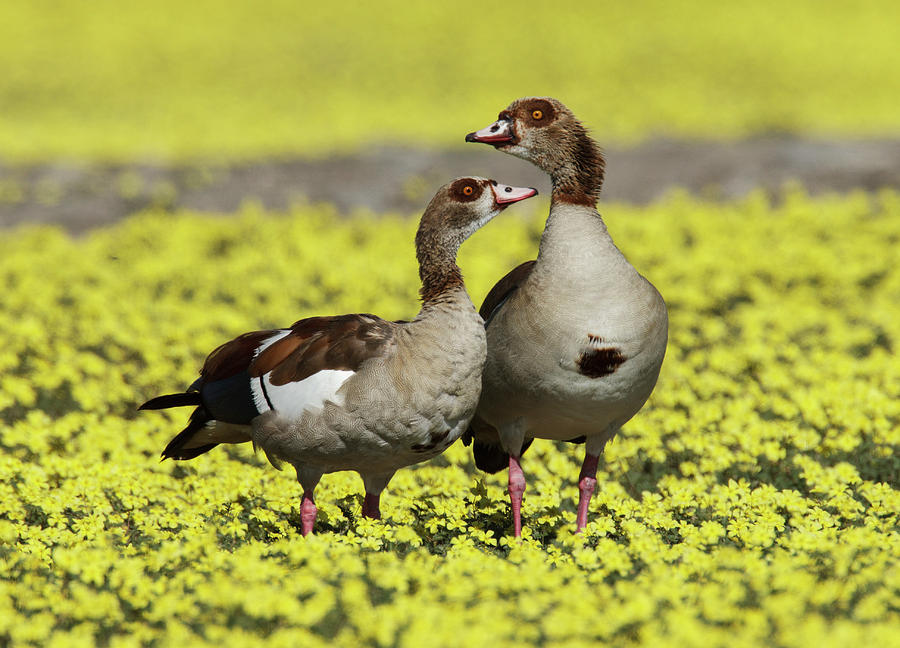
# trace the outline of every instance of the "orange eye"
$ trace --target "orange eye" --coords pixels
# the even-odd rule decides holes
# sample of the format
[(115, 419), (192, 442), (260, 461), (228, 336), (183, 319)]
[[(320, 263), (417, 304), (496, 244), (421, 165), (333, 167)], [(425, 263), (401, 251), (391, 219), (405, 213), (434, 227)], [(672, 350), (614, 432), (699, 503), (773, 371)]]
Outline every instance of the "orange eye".
[(537, 120), (541, 120), (543, 117), (543, 112), (540, 110), (533, 110), (532, 115), (533, 119)]
[(471, 196), (474, 192), (474, 188), (470, 185), (468, 185), (463, 188), (463, 194), (467, 196)]

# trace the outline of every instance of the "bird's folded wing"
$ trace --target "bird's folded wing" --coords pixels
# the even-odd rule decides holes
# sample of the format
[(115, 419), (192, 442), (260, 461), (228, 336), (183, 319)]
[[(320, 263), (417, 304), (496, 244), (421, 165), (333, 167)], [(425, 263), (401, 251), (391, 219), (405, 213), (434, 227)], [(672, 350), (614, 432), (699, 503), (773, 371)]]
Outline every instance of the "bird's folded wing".
[(249, 365), (249, 373), (252, 378), (269, 374), (269, 382), (276, 386), (301, 381), (323, 370), (357, 371), (364, 362), (370, 359), (385, 356), (393, 347), (392, 342), (397, 324), (368, 314), (354, 314), (328, 317), (315, 317), (302, 320), (294, 324), (287, 334), (262, 349)]
[(519, 286), (526, 281), (536, 261), (532, 260), (520, 264), (497, 282), (485, 298), (479, 313), (487, 326), (499, 310)]

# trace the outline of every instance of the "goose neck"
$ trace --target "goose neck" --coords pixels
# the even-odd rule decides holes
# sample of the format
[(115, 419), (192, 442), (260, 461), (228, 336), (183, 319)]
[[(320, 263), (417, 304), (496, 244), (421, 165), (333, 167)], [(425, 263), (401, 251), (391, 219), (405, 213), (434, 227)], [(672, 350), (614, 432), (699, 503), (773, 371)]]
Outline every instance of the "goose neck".
[(462, 274), (456, 262), (456, 257), (460, 242), (439, 232), (427, 230), (420, 230), (417, 240), (417, 257), (419, 265), (419, 274), (421, 281), (420, 295), (424, 304), (440, 301), (445, 301), (460, 289), (464, 289)]

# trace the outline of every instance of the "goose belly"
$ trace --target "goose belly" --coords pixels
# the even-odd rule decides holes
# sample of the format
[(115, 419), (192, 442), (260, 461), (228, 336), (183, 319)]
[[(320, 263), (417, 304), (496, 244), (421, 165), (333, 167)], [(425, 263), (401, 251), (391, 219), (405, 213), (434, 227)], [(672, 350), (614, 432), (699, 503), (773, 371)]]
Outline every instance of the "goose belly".
[(643, 309), (636, 313), (619, 313), (619, 318), (562, 316), (556, 310), (543, 318), (532, 310), (527, 317), (508, 318), (493, 322), (488, 330), (488, 356), (484, 371), (482, 396), (477, 415), (497, 428), (520, 420), (529, 436), (561, 440), (613, 432), (640, 410), (656, 384), (666, 348), (667, 321), (663, 304), (661, 313), (649, 318)]
[(451, 397), (445, 395), (432, 401), (427, 416), (416, 403), (394, 400), (367, 403), (364, 407), (354, 409), (327, 402), (319, 411), (306, 411), (298, 418), (285, 416), (276, 411), (259, 417), (254, 426), (254, 439), (270, 457), (296, 465), (315, 466), (323, 472), (350, 470), (375, 473), (388, 472), (429, 459), (441, 453), (461, 436), (474, 413), (475, 398), (464, 408)]
[(352, 470), (371, 472), (388, 472), (429, 459), (441, 453), (462, 435), (474, 413), (480, 391), (484, 346), (477, 350), (462, 350), (457, 356), (442, 349), (441, 356), (452, 360), (444, 363), (445, 371), (435, 371), (432, 358), (420, 357), (415, 367), (409, 365), (411, 361), (373, 365), (350, 377), (341, 387), (338, 399), (327, 401), (319, 408), (305, 410), (298, 415), (290, 416), (276, 410), (261, 416), (255, 426), (254, 439), (272, 456), (295, 465), (313, 465), (325, 472)]

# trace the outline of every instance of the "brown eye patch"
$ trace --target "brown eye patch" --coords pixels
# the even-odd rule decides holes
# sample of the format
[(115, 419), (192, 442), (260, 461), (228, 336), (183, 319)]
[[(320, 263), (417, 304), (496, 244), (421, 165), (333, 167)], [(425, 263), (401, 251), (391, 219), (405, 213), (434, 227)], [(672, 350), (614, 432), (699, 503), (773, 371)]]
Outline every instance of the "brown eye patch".
[(551, 103), (541, 99), (537, 99), (530, 102), (525, 106), (523, 111), (525, 121), (531, 126), (544, 126), (550, 124), (554, 119), (555, 115), (555, 111)]
[(469, 202), (477, 199), (481, 194), (483, 189), (480, 183), (473, 179), (469, 178), (465, 178), (455, 181), (450, 188), (450, 195), (456, 200), (460, 202)]

